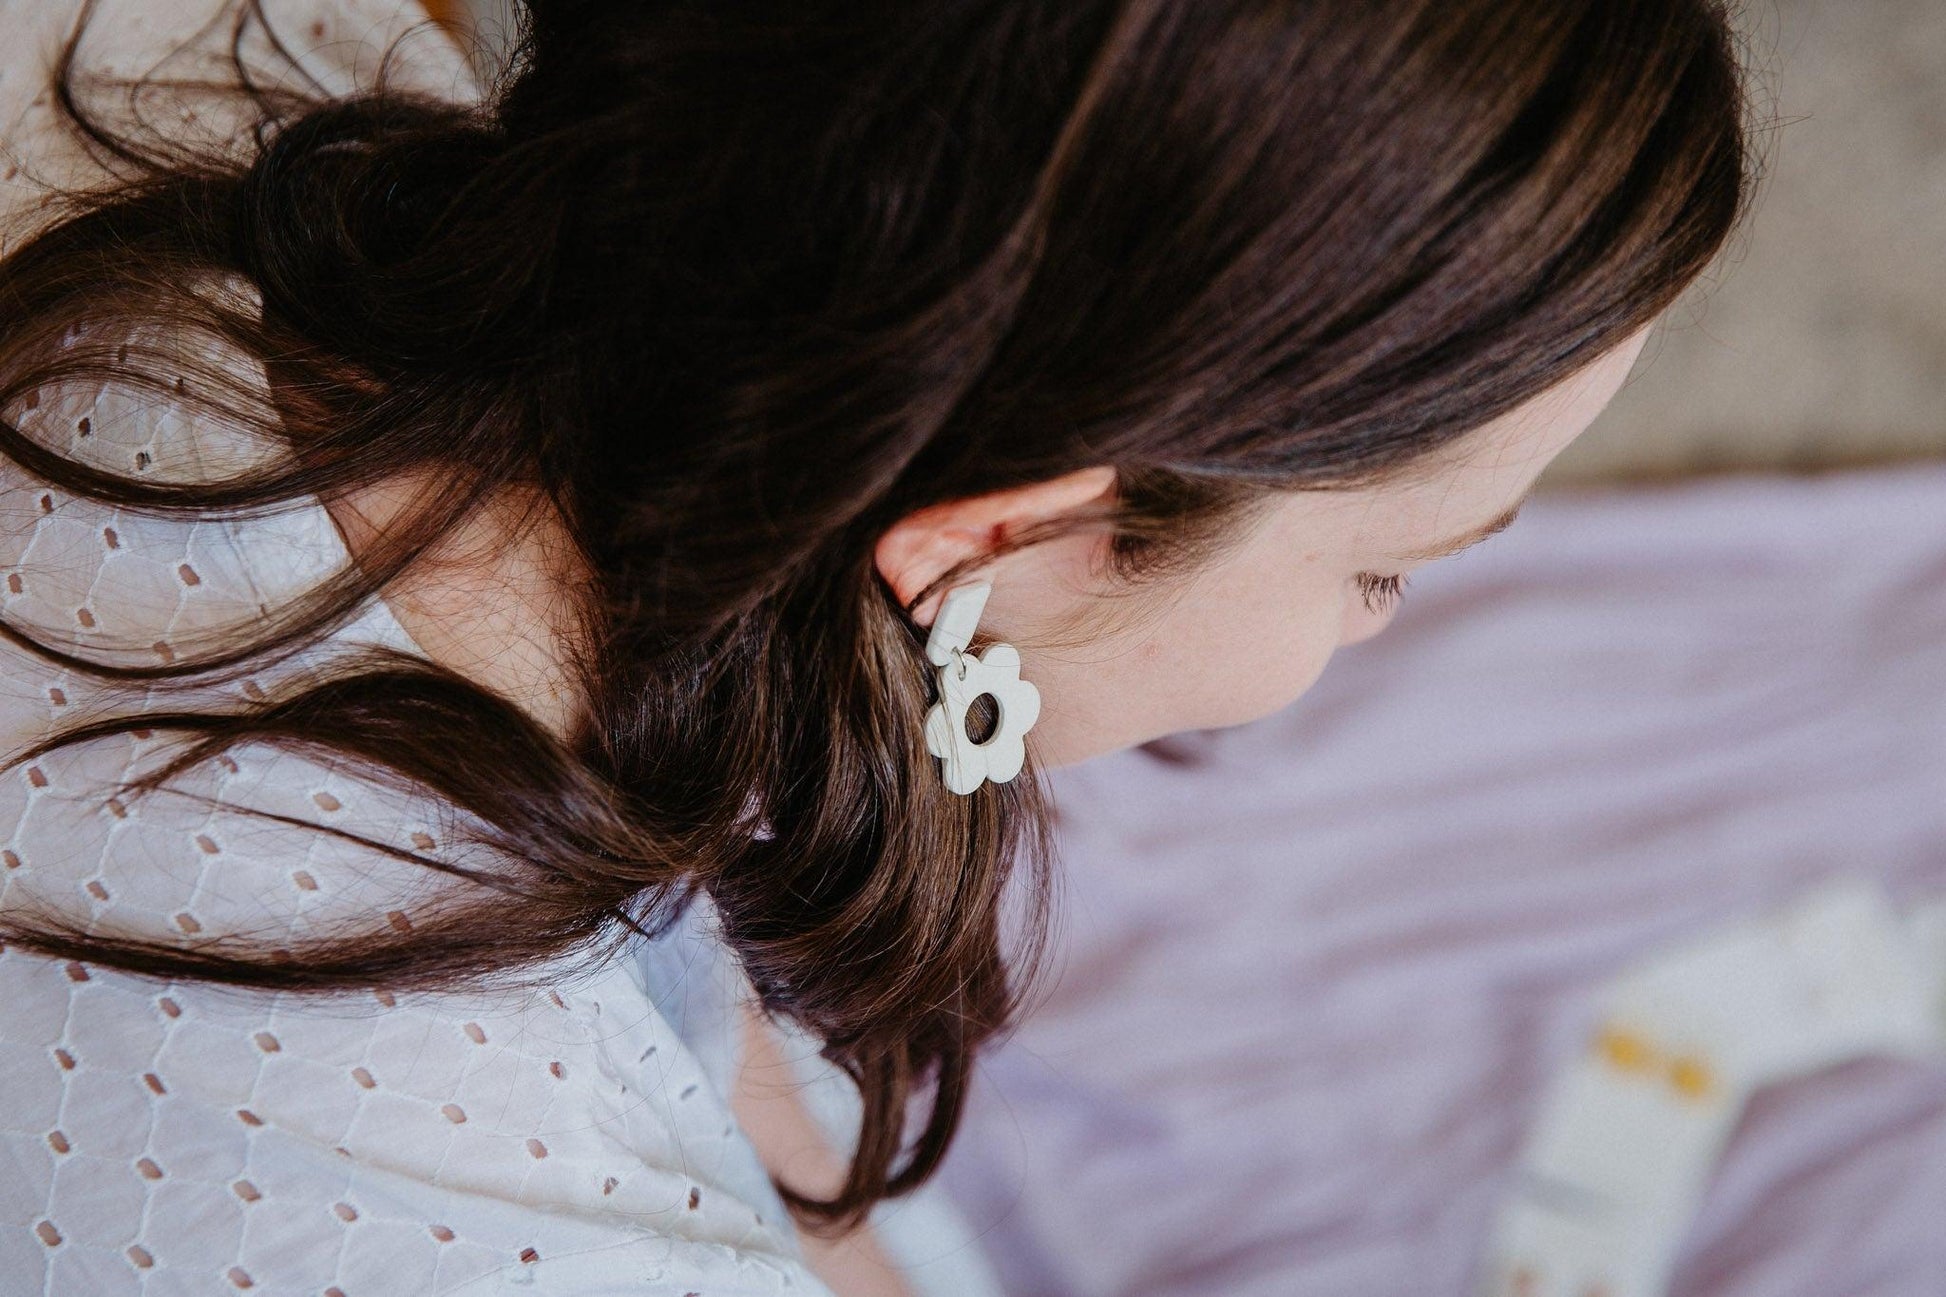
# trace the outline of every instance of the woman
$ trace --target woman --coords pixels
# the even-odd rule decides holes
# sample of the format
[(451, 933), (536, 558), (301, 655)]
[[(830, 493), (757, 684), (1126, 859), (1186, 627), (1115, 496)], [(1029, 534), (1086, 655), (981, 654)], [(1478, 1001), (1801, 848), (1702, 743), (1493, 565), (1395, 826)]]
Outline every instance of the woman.
[[(330, 34), (239, 8), (225, 76), (154, 75), (126, 94), (88, 74), (92, 4), (74, 22), (53, 99), (101, 171), (0, 260), (0, 447), (15, 466), (6, 634), (17, 661), (3, 972), (23, 1167), (7, 1196), (10, 1258), (54, 1291), (133, 1291), (146, 1273), (279, 1291), (420, 1292), (498, 1274), (554, 1291), (774, 1292), (814, 1286), (781, 1208), (825, 1231), (927, 1181), (950, 1143), (971, 1066), (1028, 986), (1047, 893), (1048, 806), (999, 753), (1018, 736), (1031, 767), (1265, 714), (1301, 694), (1335, 648), (1381, 630), (1410, 571), (1504, 527), (1538, 473), (1613, 396), (1656, 319), (1722, 248), (1748, 194), (1746, 127), (1731, 34), (1712, 0), (1095, 0), (718, 6), (534, 0), (512, 73), (477, 105), (381, 81), (339, 94), (300, 74)], [(770, 1183), (729, 1108), (728, 1009), (745, 977), (766, 1016), (810, 1035), (859, 1092), (859, 1137), (831, 1184)], [(1005, 663), (1020, 665), (959, 729), (932, 692)], [(1027, 942), (1003, 949), (1002, 909), (1025, 897)]]

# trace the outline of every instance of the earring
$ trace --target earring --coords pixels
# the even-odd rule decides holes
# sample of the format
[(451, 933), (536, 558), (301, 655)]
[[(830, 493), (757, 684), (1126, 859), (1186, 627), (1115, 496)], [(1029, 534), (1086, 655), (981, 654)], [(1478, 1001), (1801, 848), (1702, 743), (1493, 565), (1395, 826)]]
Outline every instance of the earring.
[[(926, 714), (924, 729), (927, 750), (942, 761), (941, 775), (947, 788), (956, 794), (971, 794), (986, 780), (1002, 784), (1018, 775), (1025, 761), (1024, 735), (1038, 719), (1041, 702), (1038, 687), (1019, 678), (1020, 657), (1013, 645), (993, 643), (982, 656), (966, 652), (991, 589), (990, 582), (980, 581), (954, 587), (944, 597), (926, 644), (926, 657), (935, 667), (939, 697)], [(994, 698), (999, 714), (993, 733), (984, 742), (974, 743), (965, 731), (969, 705), (983, 694)]]

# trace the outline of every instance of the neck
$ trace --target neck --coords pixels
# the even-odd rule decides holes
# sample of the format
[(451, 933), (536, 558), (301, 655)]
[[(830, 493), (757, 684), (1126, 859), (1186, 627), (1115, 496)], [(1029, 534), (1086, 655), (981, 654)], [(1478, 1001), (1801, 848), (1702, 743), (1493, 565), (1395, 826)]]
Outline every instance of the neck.
[[(568, 666), (567, 646), (577, 628), (572, 592), (581, 585), (581, 572), (565, 525), (547, 497), (531, 490), (509, 488), (493, 498), (398, 577), (381, 594), (392, 614), (427, 658), (510, 700), (558, 737), (568, 738), (579, 702)], [(439, 476), (430, 470), (384, 480), (326, 504), (353, 560), (358, 562), (424, 492), (439, 489)]]

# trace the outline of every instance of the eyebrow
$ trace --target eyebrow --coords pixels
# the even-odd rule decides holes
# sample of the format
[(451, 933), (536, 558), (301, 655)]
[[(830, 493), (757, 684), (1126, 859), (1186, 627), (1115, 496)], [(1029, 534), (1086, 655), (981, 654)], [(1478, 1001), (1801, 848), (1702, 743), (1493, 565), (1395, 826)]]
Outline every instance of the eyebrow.
[(1481, 542), (1505, 530), (1514, 523), (1528, 498), (1524, 497), (1503, 512), (1475, 529), (1425, 550), (1406, 552), (1395, 556), (1406, 561), (1431, 561), (1452, 556)]

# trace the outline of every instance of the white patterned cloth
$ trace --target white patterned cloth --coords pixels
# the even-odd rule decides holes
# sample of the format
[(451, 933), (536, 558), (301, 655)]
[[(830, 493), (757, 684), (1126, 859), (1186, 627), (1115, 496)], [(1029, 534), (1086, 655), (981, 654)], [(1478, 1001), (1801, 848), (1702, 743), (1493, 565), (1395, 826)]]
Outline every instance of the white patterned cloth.
[[(10, 1294), (199, 1294), (245, 1290), (338, 1297), (443, 1293), (761, 1295), (827, 1292), (802, 1264), (791, 1222), (727, 1105), (741, 977), (699, 906), (681, 928), (604, 963), (568, 956), (525, 989), (441, 994), (356, 993), (323, 999), (166, 983), (5, 948), (0, 961), (0, 1288)], [(100, 929), (180, 938), (243, 934), (268, 944), (358, 922), (407, 927), (440, 876), (345, 840), (246, 813), (263, 810), (436, 852), (458, 812), (321, 760), (248, 744), (177, 784), (191, 794), (111, 799), (113, 785), (169, 749), (158, 730), (65, 749), (0, 775), (0, 909), (53, 911)], [(318, 504), (242, 524), (149, 519), (53, 491), (0, 460), (0, 608), (9, 627), (110, 660), (159, 662), (206, 633), (247, 622), (349, 561), (339, 534)], [(7, 416), (70, 454), (161, 478), (219, 473), (253, 452), (190, 421), (178, 406), (113, 390), (41, 392)], [(9, 754), (125, 695), (0, 640), (0, 740)], [(76, 6), (0, 0), (0, 123), (20, 169), (56, 156), (24, 146), (46, 116), (35, 79)], [(417, 12), (371, 0), (297, 28), (345, 76)], [(294, 663), (189, 699), (219, 705), (274, 688), (284, 674), (366, 643), (418, 651), (381, 602)], [(108, 5), (102, 21), (111, 40), (141, 42), (144, 19), (174, 8)], [(32, 197), (16, 171), (3, 207), (17, 215)]]

